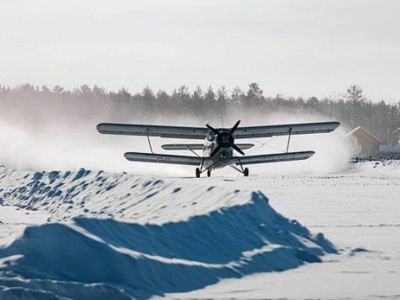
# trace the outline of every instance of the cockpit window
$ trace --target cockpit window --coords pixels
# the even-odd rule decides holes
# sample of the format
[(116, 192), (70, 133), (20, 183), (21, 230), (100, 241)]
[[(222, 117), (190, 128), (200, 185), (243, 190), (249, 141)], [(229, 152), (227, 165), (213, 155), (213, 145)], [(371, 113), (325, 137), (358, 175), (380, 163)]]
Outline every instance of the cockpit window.
[(215, 136), (215, 134), (211, 131), (210, 130), (207, 134), (207, 140), (210, 141), (214, 140)]

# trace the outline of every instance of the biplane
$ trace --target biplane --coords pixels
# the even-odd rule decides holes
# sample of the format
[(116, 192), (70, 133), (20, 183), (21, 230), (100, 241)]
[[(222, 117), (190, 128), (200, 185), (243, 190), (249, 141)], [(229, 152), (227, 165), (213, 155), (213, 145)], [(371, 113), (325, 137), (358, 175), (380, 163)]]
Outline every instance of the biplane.
[[(98, 132), (105, 134), (141, 136), (147, 137), (151, 153), (128, 152), (124, 154), (125, 158), (130, 161), (139, 162), (158, 163), (197, 166), (194, 174), (198, 177), (206, 171), (209, 178), (213, 170), (229, 166), (248, 177), (249, 170), (245, 165), (290, 161), (304, 160), (309, 158), (316, 152), (312, 151), (289, 152), (290, 137), (294, 135), (328, 133), (336, 129), (341, 124), (337, 122), (329, 122), (307, 123), (274, 125), (243, 127), (239, 128), (240, 120), (231, 128), (214, 128), (207, 123), (205, 127), (162, 126), (158, 125), (132, 124), (102, 123), (97, 125)], [(244, 151), (256, 146), (250, 143), (234, 143), (238, 139), (270, 138), (274, 136), (288, 136), (286, 152), (274, 154), (267, 154), (246, 156)], [(196, 140), (203, 140), (203, 143), (165, 144), (160, 147), (168, 151), (179, 150), (187, 150), (192, 152), (193, 156), (158, 154), (153, 152), (150, 137), (170, 138)], [(202, 155), (194, 152), (201, 149)]]

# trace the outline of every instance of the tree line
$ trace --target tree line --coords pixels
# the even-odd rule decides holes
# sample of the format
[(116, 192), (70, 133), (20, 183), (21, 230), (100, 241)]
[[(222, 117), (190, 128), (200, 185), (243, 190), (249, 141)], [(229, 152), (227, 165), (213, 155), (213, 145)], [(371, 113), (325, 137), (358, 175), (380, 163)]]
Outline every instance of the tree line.
[[(247, 92), (237, 87), (230, 91), (224, 87), (214, 90), (211, 86), (204, 90), (198, 86), (194, 91), (190, 91), (188, 87), (183, 85), (169, 93), (162, 90), (156, 92), (149, 87), (145, 87), (140, 93), (132, 93), (123, 87), (118, 91), (109, 91), (97, 86), (91, 87), (84, 85), (71, 91), (67, 90), (60, 86), (49, 88), (45, 86), (41, 87), (25, 84), (12, 88), (0, 85), (0, 107), (3, 111), (13, 111), (13, 105), (19, 109), (25, 108), (31, 111), (30, 117), (34, 118), (34, 113), (43, 113), (43, 109), (51, 114), (62, 114), (67, 118), (69, 114), (76, 114), (83, 118), (88, 114), (104, 120), (124, 122), (152, 122), (153, 120), (169, 122), (179, 122), (180, 118), (199, 120), (219, 120), (222, 115), (233, 122), (233, 118), (264, 120), (273, 114), (285, 112), (295, 112), (299, 114), (319, 114), (330, 120), (338, 120), (349, 129), (361, 126), (377, 137), (385, 144), (397, 144), (399, 131), (394, 133), (400, 126), (400, 102), (391, 104), (384, 101), (373, 101), (365, 96), (361, 87), (354, 85), (349, 86), (344, 93), (334, 96), (319, 99), (315, 97), (305, 98), (285, 97), (279, 94), (275, 96), (265, 96), (263, 91), (257, 83), (250, 83)], [(231, 124), (226, 123), (227, 128)]]

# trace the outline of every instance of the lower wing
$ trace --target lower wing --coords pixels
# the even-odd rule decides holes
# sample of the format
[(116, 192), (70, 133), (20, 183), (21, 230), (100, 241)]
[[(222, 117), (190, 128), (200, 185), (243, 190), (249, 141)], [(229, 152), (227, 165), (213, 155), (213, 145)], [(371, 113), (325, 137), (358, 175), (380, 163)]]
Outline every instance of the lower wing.
[(241, 165), (255, 164), (266, 163), (279, 162), (290, 161), (303, 160), (307, 159), (316, 153), (313, 151), (303, 151), (301, 152), (282, 153), (274, 154), (258, 155), (252, 156), (234, 157), (229, 161), (237, 165), (243, 164)]
[(159, 154), (145, 153), (129, 152), (124, 154), (125, 158), (128, 160), (138, 162), (162, 163), (169, 164), (192, 165), (199, 166), (202, 162), (204, 158), (193, 156), (189, 156), (169, 155)]

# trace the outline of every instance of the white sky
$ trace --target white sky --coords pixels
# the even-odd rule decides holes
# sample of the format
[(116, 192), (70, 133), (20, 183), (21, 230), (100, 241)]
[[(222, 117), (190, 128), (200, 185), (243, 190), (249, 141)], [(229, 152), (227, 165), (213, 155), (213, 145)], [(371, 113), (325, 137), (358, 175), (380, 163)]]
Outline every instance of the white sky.
[(83, 84), (98, 85), (110, 90), (117, 90), (123, 86), (132, 92), (139, 92), (146, 84), (155, 90), (164, 89), (169, 92), (183, 84), (192, 90), (198, 85), (205, 89), (210, 85), (216, 89), (224, 84), (229, 90), (236, 86), (246, 89), (250, 82), (258, 82), (266, 95), (284, 94), (284, 96), (323, 97), (343, 92), (351, 84), (361, 85), (369, 99), (392, 101), (400, 101), (400, 0), (335, 0), (329, 1), (269, 0), (121, 0), (117, 1), (85, 0), (0, 0), (0, 84), (14, 86), (26, 82), (36, 85), (59, 85), (72, 89)]

